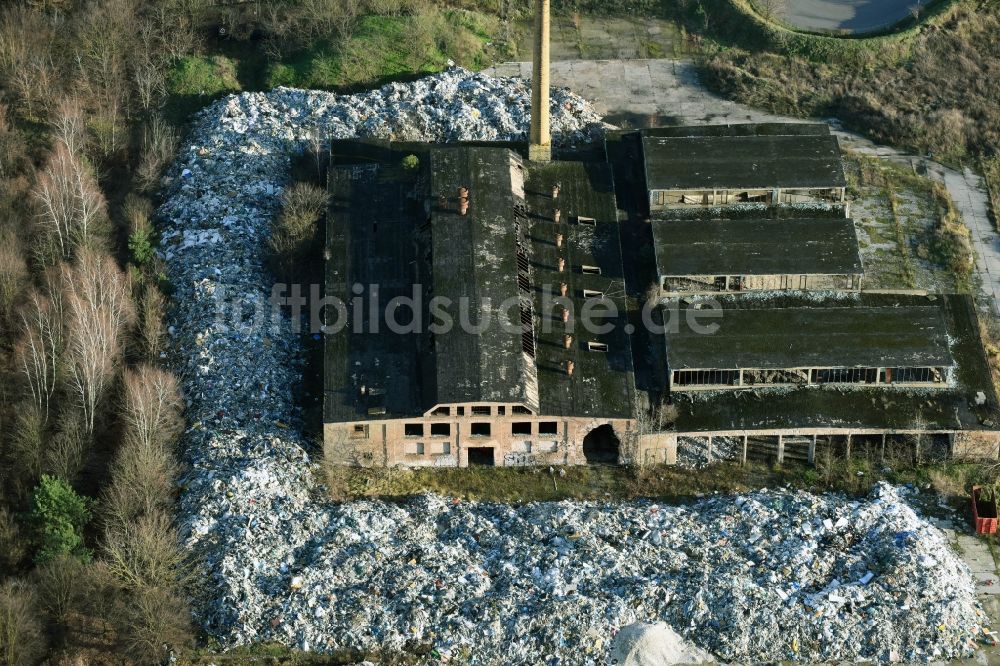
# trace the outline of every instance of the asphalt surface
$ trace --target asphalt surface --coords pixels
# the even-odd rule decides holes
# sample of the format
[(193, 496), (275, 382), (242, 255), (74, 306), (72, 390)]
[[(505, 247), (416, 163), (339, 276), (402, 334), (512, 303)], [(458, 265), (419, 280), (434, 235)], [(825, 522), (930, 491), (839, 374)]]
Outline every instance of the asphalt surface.
[(914, 0), (785, 0), (783, 9), (775, 12), (777, 18), (792, 26), (812, 30), (861, 32), (868, 32), (891, 25), (910, 15), (912, 9), (924, 3)]

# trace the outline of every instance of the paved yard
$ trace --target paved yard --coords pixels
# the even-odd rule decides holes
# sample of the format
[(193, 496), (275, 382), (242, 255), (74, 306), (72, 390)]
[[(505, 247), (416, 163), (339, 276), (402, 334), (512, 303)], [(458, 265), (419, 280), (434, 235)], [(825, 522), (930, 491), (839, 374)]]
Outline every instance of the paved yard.
[[(560, 61), (581, 59), (586, 60), (682, 57), (686, 52), (687, 45), (680, 30), (674, 22), (656, 18), (636, 17), (601, 17), (582, 14), (577, 15), (554, 13), (551, 18), (551, 56), (553, 60)], [(518, 58), (527, 61), (531, 61), (533, 42), (531, 37), (533, 30), (533, 20), (527, 20), (518, 24)]]

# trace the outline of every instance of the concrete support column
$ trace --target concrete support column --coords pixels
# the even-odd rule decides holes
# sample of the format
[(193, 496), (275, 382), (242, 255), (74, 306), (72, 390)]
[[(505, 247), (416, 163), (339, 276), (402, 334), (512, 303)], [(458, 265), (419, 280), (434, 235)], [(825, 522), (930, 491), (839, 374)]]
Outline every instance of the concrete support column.
[(784, 446), (783, 435), (778, 434), (777, 453), (777, 463), (781, 465), (784, 461)]
[(536, 0), (534, 57), (533, 64), (531, 124), (530, 129), (529, 157), (530, 161), (547, 162), (551, 161), (551, 144), (549, 114), (550, 26), (550, 0)]
[(743, 435), (742, 448), (741, 460), (741, 464), (745, 465), (747, 461), (748, 435)]
[(708, 463), (713, 463), (713, 437), (708, 435), (707, 450), (707, 459)]
[(389, 454), (387, 442), (387, 428), (385, 424), (382, 424), (381, 429), (380, 427), (383, 453), (384, 466), (389, 467)]
[(811, 465), (815, 465), (815, 456), (817, 440), (817, 435), (814, 434), (809, 444), (808, 455), (808, 463)]

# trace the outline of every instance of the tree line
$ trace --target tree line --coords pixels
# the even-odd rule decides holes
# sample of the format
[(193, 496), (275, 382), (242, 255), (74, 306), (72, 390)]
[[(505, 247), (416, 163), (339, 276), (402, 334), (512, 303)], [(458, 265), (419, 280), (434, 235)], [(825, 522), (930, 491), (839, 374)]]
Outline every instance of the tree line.
[(199, 48), (190, 1), (37, 0), (4, 4), (0, 15), (0, 482), (0, 665), (29, 664), (72, 657), (101, 662), (113, 655), (138, 663), (158, 663), (192, 644), (190, 570), (173, 524), (177, 469), (176, 444), (183, 427), (183, 401), (177, 379), (163, 367), (164, 315), (170, 288), (156, 250), (154, 199), (165, 167), (177, 148), (178, 132), (163, 116), (170, 62)]

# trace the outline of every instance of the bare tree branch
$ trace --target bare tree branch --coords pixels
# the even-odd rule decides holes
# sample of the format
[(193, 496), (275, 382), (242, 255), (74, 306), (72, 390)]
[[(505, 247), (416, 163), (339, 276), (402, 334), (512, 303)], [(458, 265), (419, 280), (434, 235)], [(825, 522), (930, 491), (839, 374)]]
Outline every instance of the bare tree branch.
[(62, 273), (63, 288), (70, 317), (68, 344), (70, 359), (70, 387), (83, 411), (88, 432), (93, 433), (98, 406), (120, 363), (127, 332), (135, 317), (128, 280), (109, 256), (84, 248), (72, 268), (64, 266)]

